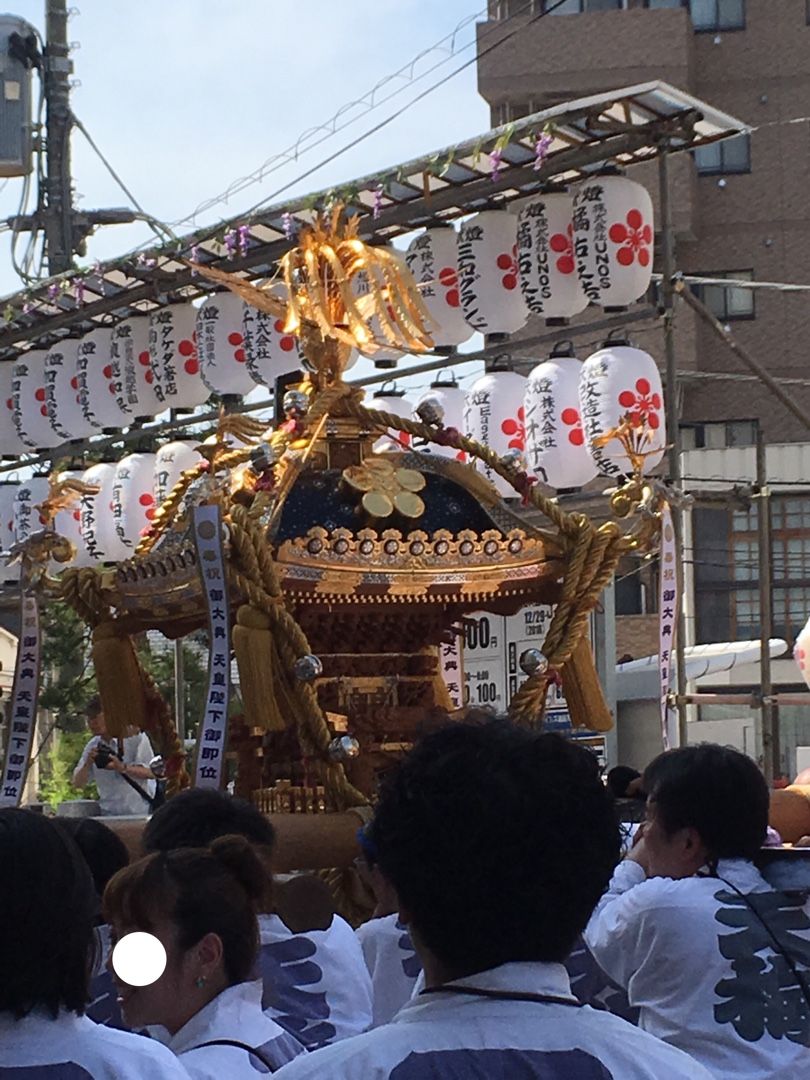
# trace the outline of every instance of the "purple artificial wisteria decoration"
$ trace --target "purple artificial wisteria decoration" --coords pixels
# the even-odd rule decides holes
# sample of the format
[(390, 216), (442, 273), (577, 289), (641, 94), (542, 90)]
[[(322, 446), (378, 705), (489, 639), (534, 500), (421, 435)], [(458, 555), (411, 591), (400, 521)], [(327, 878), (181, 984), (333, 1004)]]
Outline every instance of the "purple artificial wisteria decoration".
[(238, 242), (238, 235), (236, 230), (230, 229), (226, 231), (224, 238), (224, 244), (227, 256), (229, 259), (233, 259), (236, 255)]
[(31, 313), (34, 309), (34, 305), (30, 301), (26, 300), (23, 305), (22, 309), (22, 313), (26, 315)]
[(54, 302), (58, 299), (61, 291), (61, 284), (53, 282), (48, 286), (47, 294), (49, 301)]
[(372, 214), (374, 220), (378, 219), (382, 210), (383, 203), (384, 187), (382, 183), (379, 183), (374, 190), (373, 215)]
[(541, 169), (548, 155), (553, 140), (552, 136), (548, 131), (544, 131), (538, 136), (535, 146), (535, 158), (533, 168), (536, 172)]
[(288, 212), (284, 212), (282, 216), (282, 221), (285, 238), (289, 241), (293, 239), (294, 231), (293, 220), (292, 215)]
[[(192, 262), (197, 263), (199, 262), (199, 247), (197, 244), (193, 244), (190, 250), (190, 258)], [(198, 270), (192, 270), (192, 276), (199, 276)]]
[(504, 166), (503, 159), (503, 153), (502, 149), (495, 147), (489, 154), (491, 170), (491, 177), (492, 181), (497, 181)]
[(242, 257), (246, 256), (249, 250), (250, 236), (250, 229), (248, 225), (244, 224), (239, 226), (238, 231), (238, 244), (239, 252)]
[(75, 281), (75, 298), (77, 306), (82, 306), (84, 303), (84, 298), (85, 288), (83, 280), (80, 278)]

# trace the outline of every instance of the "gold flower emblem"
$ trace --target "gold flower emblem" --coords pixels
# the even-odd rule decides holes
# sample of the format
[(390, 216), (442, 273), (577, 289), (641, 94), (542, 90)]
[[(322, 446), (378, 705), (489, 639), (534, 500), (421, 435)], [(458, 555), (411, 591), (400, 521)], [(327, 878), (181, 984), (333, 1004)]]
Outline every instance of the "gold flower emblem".
[(361, 505), (370, 516), (377, 519), (384, 519), (396, 512), (407, 518), (414, 519), (421, 516), (425, 509), (424, 502), (417, 493), (426, 487), (425, 477), (418, 471), (405, 468), (395, 468), (391, 462), (380, 458), (370, 458), (360, 465), (347, 467), (343, 472), (343, 479), (351, 490), (361, 495)]

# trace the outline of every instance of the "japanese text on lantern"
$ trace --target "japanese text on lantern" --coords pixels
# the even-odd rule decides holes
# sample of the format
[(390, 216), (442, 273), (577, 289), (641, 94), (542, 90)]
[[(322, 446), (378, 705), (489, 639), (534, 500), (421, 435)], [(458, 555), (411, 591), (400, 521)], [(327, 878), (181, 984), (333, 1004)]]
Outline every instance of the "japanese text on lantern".
[(222, 547), (222, 523), (218, 506), (205, 505), (194, 508), (194, 538), (198, 559), (198, 567), (207, 607), (209, 630), (209, 663), (206, 705), (198, 736), (195, 776), (195, 786), (217, 788), (221, 786), (224, 762), (230, 689), (230, 630), (227, 589)]

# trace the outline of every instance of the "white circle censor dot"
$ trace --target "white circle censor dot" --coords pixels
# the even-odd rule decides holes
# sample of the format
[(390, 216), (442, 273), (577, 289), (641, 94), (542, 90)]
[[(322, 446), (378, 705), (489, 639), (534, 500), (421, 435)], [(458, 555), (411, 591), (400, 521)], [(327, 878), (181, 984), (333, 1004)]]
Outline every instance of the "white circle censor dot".
[(164, 946), (154, 935), (144, 932), (134, 932), (127, 935), (117, 942), (112, 953), (112, 966), (119, 979), (131, 986), (138, 987), (150, 985), (159, 979), (166, 967), (167, 958)]

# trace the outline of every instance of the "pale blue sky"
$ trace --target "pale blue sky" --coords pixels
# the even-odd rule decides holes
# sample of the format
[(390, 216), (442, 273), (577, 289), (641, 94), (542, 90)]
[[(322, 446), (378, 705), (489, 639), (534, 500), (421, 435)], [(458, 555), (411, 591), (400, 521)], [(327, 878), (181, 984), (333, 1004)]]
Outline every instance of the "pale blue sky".
[[(302, 132), (330, 118), (337, 108), (368, 91), (377, 82), (453, 29), (460, 20), (486, 7), (481, 0), (154, 0), (77, 0), (82, 9), (69, 22), (69, 38), (81, 46), (72, 54), (80, 86), (73, 91), (72, 108), (147, 211), (170, 222), (189, 214), (196, 206), (295, 141)], [(474, 64), (379, 133), (317, 173), (298, 188), (307, 191), (360, 176), (456, 142), (488, 128), (488, 111), (477, 93)], [(202, 225), (246, 209), (390, 113), (420, 90), (474, 55), (469, 47), (426, 79), (305, 156), (200, 218)], [(73, 135), (73, 169), (82, 208), (120, 206), (127, 201), (78, 131)], [(108, 227), (92, 238), (86, 263), (123, 253), (149, 237), (145, 225)], [(14, 291), (19, 283), (10, 266), (7, 235), (0, 237), (0, 293)], [(44, 0), (21, 0), (10, 9), (44, 30)], [(21, 180), (10, 180), (0, 194), (0, 217), (17, 212)], [(474, 40), (473, 25), (463, 30), (462, 44)]]

